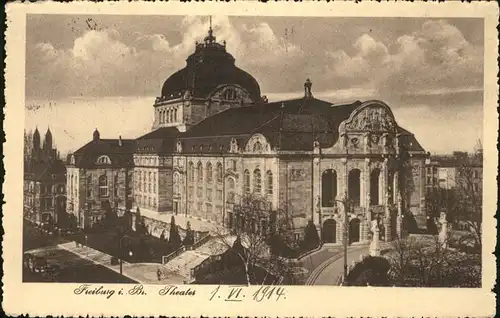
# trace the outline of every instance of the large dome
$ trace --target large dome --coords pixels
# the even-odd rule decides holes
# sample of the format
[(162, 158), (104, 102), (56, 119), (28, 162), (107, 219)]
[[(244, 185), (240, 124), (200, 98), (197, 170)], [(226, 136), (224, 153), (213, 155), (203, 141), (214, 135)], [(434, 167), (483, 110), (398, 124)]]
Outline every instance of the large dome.
[(249, 92), (251, 98), (255, 100), (260, 99), (260, 87), (256, 80), (248, 73), (235, 66), (235, 60), (232, 55), (226, 52), (225, 43), (222, 45), (216, 42), (210, 28), (209, 34), (205, 39), (204, 43), (197, 43), (195, 52), (188, 57), (186, 67), (178, 71), (169, 77), (164, 83), (162, 88), (161, 97), (166, 98), (177, 97), (183, 94), (188, 89), (193, 97), (206, 98), (217, 86), (227, 84), (233, 84), (240, 85)]

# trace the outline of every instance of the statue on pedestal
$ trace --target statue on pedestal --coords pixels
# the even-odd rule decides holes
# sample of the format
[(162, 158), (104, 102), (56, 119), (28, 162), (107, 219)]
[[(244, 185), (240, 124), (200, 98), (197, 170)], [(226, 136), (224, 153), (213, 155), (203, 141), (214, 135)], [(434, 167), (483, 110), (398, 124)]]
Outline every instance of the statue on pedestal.
[(441, 224), (441, 229), (439, 235), (438, 234), (439, 244), (440, 242), (443, 248), (447, 248), (448, 233), (447, 226), (446, 213), (442, 212), (441, 213), (439, 221)]

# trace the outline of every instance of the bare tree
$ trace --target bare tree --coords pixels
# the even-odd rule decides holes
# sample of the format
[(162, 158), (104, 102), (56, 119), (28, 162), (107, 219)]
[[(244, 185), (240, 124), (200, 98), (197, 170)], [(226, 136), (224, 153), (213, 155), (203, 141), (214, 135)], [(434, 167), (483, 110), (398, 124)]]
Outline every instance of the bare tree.
[[(234, 217), (231, 223), (231, 229), (226, 229), (218, 228), (213, 235), (217, 238), (217, 241), (221, 243), (229, 250), (232, 255), (236, 255), (245, 274), (247, 284), (250, 285), (254, 283), (264, 283), (267, 279), (270, 273), (278, 276), (288, 270), (287, 262), (282, 260), (279, 256), (272, 252), (270, 243), (271, 239), (274, 235), (280, 235), (284, 238), (290, 237), (289, 232), (293, 227), (293, 223), (289, 215), (282, 210), (280, 211), (272, 210), (268, 201), (259, 196), (251, 194), (240, 197), (239, 204), (234, 204), (232, 208)], [(264, 270), (266, 274), (260, 280), (257, 273), (262, 273)]]

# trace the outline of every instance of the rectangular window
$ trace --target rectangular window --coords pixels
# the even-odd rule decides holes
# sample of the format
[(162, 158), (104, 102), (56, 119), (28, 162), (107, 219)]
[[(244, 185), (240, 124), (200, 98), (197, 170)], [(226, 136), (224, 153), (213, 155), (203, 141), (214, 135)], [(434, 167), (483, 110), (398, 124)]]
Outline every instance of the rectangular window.
[(237, 160), (233, 159), (231, 161), (231, 168), (234, 172), (236, 169), (236, 161)]
[(202, 197), (203, 193), (202, 189), (203, 190), (201, 186), (198, 186), (197, 189), (197, 197), (200, 198)]
[(191, 185), (189, 186), (188, 187), (188, 198), (192, 198), (194, 194), (194, 189), (192, 185)]
[(222, 201), (223, 193), (224, 192), (220, 189), (217, 190), (216, 198), (218, 201)]

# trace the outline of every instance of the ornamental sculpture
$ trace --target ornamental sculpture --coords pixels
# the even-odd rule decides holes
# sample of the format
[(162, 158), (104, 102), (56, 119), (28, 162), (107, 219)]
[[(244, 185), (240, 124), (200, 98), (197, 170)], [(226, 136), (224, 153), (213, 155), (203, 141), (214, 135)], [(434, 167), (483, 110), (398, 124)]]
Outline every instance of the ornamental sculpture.
[(350, 130), (369, 131), (396, 131), (396, 126), (391, 114), (385, 109), (380, 107), (367, 107), (355, 116), (351, 121), (346, 124), (346, 129)]

